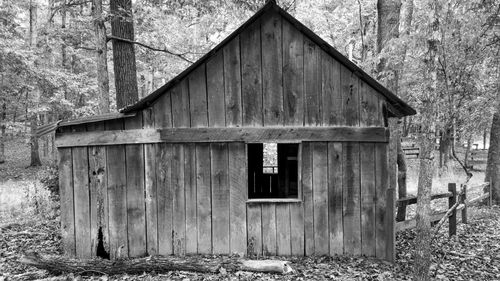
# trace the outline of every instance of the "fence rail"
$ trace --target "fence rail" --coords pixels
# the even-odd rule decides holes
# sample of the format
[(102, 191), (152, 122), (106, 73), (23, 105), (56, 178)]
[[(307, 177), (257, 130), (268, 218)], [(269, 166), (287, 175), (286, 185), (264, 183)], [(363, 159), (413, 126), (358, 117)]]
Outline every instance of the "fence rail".
[[(449, 205), (447, 210), (435, 212), (430, 217), (431, 224), (435, 224), (443, 219), (443, 217), (448, 216), (449, 224), (449, 235), (451, 236), (456, 234), (457, 219), (457, 212), (461, 212), (461, 219), (462, 223), (467, 223), (467, 207), (483, 202), (486, 199), (488, 199), (488, 203), (491, 207), (492, 199), (491, 185), (487, 182), (482, 184), (474, 186), (464, 186), (461, 191), (457, 193), (456, 184), (451, 182), (448, 186), (448, 192), (440, 193), (431, 195), (431, 201), (437, 199), (448, 198)], [(404, 221), (396, 222), (396, 231), (400, 231), (416, 227), (416, 218), (406, 220)], [(485, 188), (486, 186), (490, 189), (485, 193), (475, 198), (471, 199), (467, 199), (467, 189)], [(417, 204), (417, 197), (413, 196), (399, 199), (395, 202), (397, 207)]]

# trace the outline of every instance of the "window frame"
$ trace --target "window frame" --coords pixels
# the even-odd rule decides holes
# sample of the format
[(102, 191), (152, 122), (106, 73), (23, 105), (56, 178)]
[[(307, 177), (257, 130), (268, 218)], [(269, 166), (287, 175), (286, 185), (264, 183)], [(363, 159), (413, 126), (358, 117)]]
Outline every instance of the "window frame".
[[(252, 141), (250, 142), (245, 142), (245, 153), (246, 157), (245, 159), (247, 167), (247, 171), (246, 172), (247, 176), (246, 185), (247, 199), (246, 204), (264, 203), (302, 203), (303, 199), (302, 186), (302, 141), (285, 141), (287, 142), (279, 141), (265, 141)], [(248, 151), (249, 153), (248, 144), (263, 144), (265, 143), (288, 144), (298, 144), (297, 155), (297, 197), (295, 198), (250, 198), (250, 192), (249, 188), (250, 180), (248, 179), (248, 175), (250, 170), (248, 166), (249, 158)], [(278, 175), (280, 169), (278, 164)]]

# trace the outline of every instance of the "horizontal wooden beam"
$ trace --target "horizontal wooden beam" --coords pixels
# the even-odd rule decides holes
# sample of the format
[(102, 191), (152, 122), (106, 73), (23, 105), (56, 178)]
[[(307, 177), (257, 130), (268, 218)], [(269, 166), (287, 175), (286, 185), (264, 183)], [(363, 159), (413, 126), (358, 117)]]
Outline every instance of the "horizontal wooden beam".
[(157, 143), (163, 142), (172, 143), (191, 143), (214, 142), (279, 142), (324, 141), (351, 142), (388, 142), (389, 136), (389, 130), (383, 127), (370, 127), (366, 128), (348, 127), (286, 127), (274, 128), (241, 127), (239, 128), (171, 128), (158, 130), (153, 129), (116, 130), (106, 131), (76, 132), (60, 133), (56, 134), (56, 147), (63, 147), (91, 146), (102, 145), (134, 144)]
[[(396, 207), (406, 206), (414, 204), (418, 203), (417, 202), (417, 197), (415, 196), (410, 196), (412, 197), (407, 197), (399, 199), (396, 202)], [(435, 194), (431, 195), (431, 200), (439, 199), (444, 198), (448, 198), (453, 196), (454, 195), (450, 192), (447, 192), (443, 193)]]
[(357, 127), (240, 127), (236, 128), (177, 128), (161, 129), (160, 132), (162, 141), (167, 142), (242, 142), (279, 142), (324, 141), (353, 142), (388, 142), (389, 138), (389, 130), (384, 127), (365, 127), (361, 128)]
[(89, 146), (106, 145), (129, 144), (160, 143), (160, 133), (154, 129), (134, 129), (132, 130), (120, 130), (100, 131), (82, 132), (60, 133), (56, 133), (56, 147), (68, 147)]

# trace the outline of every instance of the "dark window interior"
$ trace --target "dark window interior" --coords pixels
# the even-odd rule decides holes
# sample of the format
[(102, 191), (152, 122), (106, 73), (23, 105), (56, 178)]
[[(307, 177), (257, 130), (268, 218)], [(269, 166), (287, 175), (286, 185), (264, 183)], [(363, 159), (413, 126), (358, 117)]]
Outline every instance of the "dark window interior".
[(256, 144), (248, 144), (248, 179), (249, 199), (262, 198), (298, 198), (298, 156), (299, 144), (254, 143)]

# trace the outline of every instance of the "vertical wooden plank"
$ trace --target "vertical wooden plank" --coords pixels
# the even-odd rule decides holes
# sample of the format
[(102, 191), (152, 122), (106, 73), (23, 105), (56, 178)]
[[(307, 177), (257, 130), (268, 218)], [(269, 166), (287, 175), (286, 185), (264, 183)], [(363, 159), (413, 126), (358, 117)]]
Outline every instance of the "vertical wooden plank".
[(157, 204), (158, 212), (157, 216), (158, 222), (158, 253), (161, 255), (169, 255), (173, 253), (173, 247), (172, 234), (173, 228), (172, 224), (173, 202), (173, 193), (171, 181), (172, 170), (171, 161), (173, 154), (173, 149), (171, 144), (161, 143), (156, 146), (157, 152), (157, 159), (156, 157), (157, 169), (156, 175), (157, 179)]
[(109, 254), (108, 219), (108, 202), (106, 184), (107, 184), (106, 171), (106, 148), (103, 146), (94, 146), (89, 148), (89, 173), (90, 195), (90, 200), (91, 240), (91, 256), (94, 257), (97, 255), (97, 250), (99, 243), (103, 243), (101, 245), (104, 251)]
[(359, 90), (360, 100), (360, 126), (383, 126), (383, 122), (380, 122), (379, 113), (379, 108), (378, 93), (372, 88), (363, 81), (360, 80), (360, 86)]
[(387, 232), (387, 236), (385, 237), (386, 241), (386, 257), (387, 261), (392, 262), (396, 261), (395, 260), (395, 216), (394, 218), (395, 211), (395, 189), (387, 189), (386, 194), (386, 200), (387, 204), (386, 209), (386, 218), (387, 216), (385, 227)]
[(175, 86), (170, 91), (172, 107), (172, 127), (190, 127), (190, 123), (189, 92), (188, 83), (187, 79), (184, 79)]
[(206, 81), (205, 64), (202, 64), (190, 74), (189, 78), (189, 91), (190, 105), (191, 127), (204, 127), (208, 126), (207, 99)]
[(375, 255), (375, 203), (375, 182), (376, 178), (375, 171), (375, 145), (372, 143), (360, 143), (360, 171), (361, 193), (361, 237), (362, 245), (361, 249), (362, 255), (370, 257)]
[(329, 227), (330, 255), (336, 255), (343, 254), (343, 248), (344, 244), (343, 237), (343, 203), (342, 184), (343, 180), (342, 143), (336, 142), (328, 142), (328, 179), (329, 184), (328, 197), (328, 210), (329, 214), (328, 217), (329, 221), (328, 225)]
[(156, 159), (157, 145), (153, 144), (144, 144), (145, 170), (144, 187), (145, 185), (145, 205), (146, 227), (146, 233), (147, 255), (154, 255), (158, 254), (158, 216), (157, 199), (158, 195), (157, 190), (157, 177), (156, 173), (157, 165)]
[(153, 105), (154, 117), (154, 123), (156, 128), (172, 127), (172, 116), (171, 97), (170, 92), (166, 92), (159, 98), (157, 100)]
[(304, 211), (303, 204), (301, 203), (299, 204), (290, 204), (290, 223), (291, 233), (290, 237), (291, 243), (291, 255), (298, 256), (304, 256)]
[(258, 204), (248, 204), (247, 207), (247, 229), (248, 233), (247, 238), (248, 236), (247, 247), (247, 253), (250, 257), (255, 255), (260, 256), (262, 253), (262, 215), (261, 206)]
[(247, 180), (246, 152), (244, 143), (228, 143), (229, 157), (228, 163), (229, 169), (229, 192), (230, 196), (229, 201), (230, 244), (230, 253), (245, 254), (247, 249), (246, 212), (246, 201), (248, 197)]
[(226, 125), (230, 127), (242, 125), (242, 111), (241, 88), (241, 72), (240, 49), (240, 38), (238, 34), (234, 39), (229, 42), (223, 49), (224, 59), (224, 78), (225, 100)]
[(262, 237), (262, 251), (264, 256), (276, 255), (276, 213), (275, 204), (271, 203), (267, 204), (263, 204), (261, 207), (262, 211), (262, 231), (261, 229)]
[(198, 253), (203, 254), (212, 254), (212, 233), (211, 192), (211, 186), (210, 149), (209, 144), (196, 144), (196, 154), (197, 196), (197, 219), (198, 241)]
[(257, 126), (263, 124), (263, 112), (262, 105), (263, 101), (262, 92), (261, 46), (260, 27), (260, 20), (257, 20), (243, 31), (240, 35), (241, 61), (241, 69), (243, 117), (243, 126)]
[(282, 84), (283, 76), (282, 71), (283, 67), (282, 56), (282, 21), (281, 16), (273, 11), (271, 11), (263, 16), (261, 26), (262, 50), (262, 72), (263, 94), (264, 120), (264, 125), (279, 125), (283, 124), (283, 91)]
[(137, 112), (137, 114), (135, 116), (126, 118), (123, 119), (124, 127), (126, 129), (141, 129), (143, 126), (143, 115), (139, 112)]
[(126, 185), (125, 149), (124, 145), (117, 145), (115, 146), (108, 146), (106, 149), (107, 168), (108, 188), (109, 223), (110, 254), (111, 258), (124, 257), (128, 256), (127, 225), (127, 218)]
[(328, 255), (329, 251), (328, 204), (328, 150), (327, 143), (323, 142), (316, 142), (312, 144), (312, 149), (313, 185), (313, 203), (314, 225), (314, 233), (315, 255)]
[[(147, 255), (158, 255), (158, 228), (157, 187), (157, 174), (156, 176), (157, 165), (156, 158), (157, 148), (157, 144), (144, 144), (144, 170), (145, 175), (144, 179), (145, 197), (146, 234)], [(149, 107), (142, 110), (143, 122), (143, 128), (154, 128), (154, 114), (153, 107)]]
[(210, 145), (211, 159), (211, 186), (212, 208), (212, 228), (213, 254), (229, 254), (230, 245), (229, 244), (229, 211), (230, 199), (228, 179), (228, 155), (227, 144), (223, 143), (213, 143)]
[(72, 155), (71, 148), (59, 148), (59, 157), (58, 161), (59, 173), (59, 184), (61, 208), (61, 232), (63, 249), (65, 254), (69, 256), (76, 256), (75, 239), (74, 202), (73, 179), (73, 174)]
[(304, 81), (303, 77), (304, 73), (304, 46), (302, 33), (295, 28), (291, 23), (286, 20), (282, 20), (283, 38), (283, 89), (284, 125), (304, 125)]
[(291, 255), (291, 229), (290, 206), (291, 204), (276, 204), (276, 218), (277, 240), (276, 242), (277, 246), (277, 255)]
[(312, 151), (311, 143), (304, 142), (302, 145), (302, 181), (303, 197), (304, 219), (304, 227), (305, 255), (310, 255), (314, 254), (315, 250), (314, 239), (314, 233), (313, 194), (313, 180)]
[(345, 169), (344, 168), (343, 189), (343, 214), (344, 218), (343, 222), (344, 236), (344, 253), (352, 255), (361, 255), (361, 238), (360, 205), (360, 187), (359, 164), (359, 143), (345, 142), (343, 145), (343, 161)]
[(376, 199), (375, 204), (375, 223), (376, 227), (375, 240), (375, 253), (377, 258), (386, 260), (388, 258), (386, 251), (387, 245), (386, 237), (390, 235), (390, 230), (386, 229), (386, 192), (388, 185), (388, 168), (387, 147), (387, 143), (377, 143), (375, 146), (375, 175), (376, 173), (375, 184)]
[(304, 38), (304, 75), (305, 97), (305, 118), (304, 125), (320, 126), (322, 121), (321, 90), (321, 64), (320, 60), (321, 50), (316, 44), (308, 39)]
[(197, 253), (197, 210), (196, 204), (197, 200), (196, 187), (196, 155), (195, 144), (186, 144), (184, 147), (184, 184), (185, 190), (186, 214), (186, 233), (185, 248), (187, 254), (193, 254)]
[(77, 258), (91, 258), (90, 214), (90, 205), (89, 196), (90, 198), (88, 171), (88, 152), (87, 147), (77, 147), (72, 148), (73, 168), (74, 192), (75, 231), (76, 253)]
[(321, 52), (322, 62), (322, 101), (322, 123), (325, 125), (341, 125), (345, 124), (345, 115), (343, 109), (343, 105), (342, 96), (340, 88), (341, 83), (340, 78), (340, 64), (328, 54), (323, 51)]
[(344, 111), (345, 115), (345, 125), (352, 126), (359, 126), (359, 94), (358, 92), (360, 79), (352, 72), (345, 67), (346, 66), (341, 65), (341, 69), (340, 73), (341, 79), (341, 90), (343, 102)]
[(185, 202), (184, 169), (184, 153), (183, 144), (173, 144), (173, 155), (171, 165), (172, 177), (173, 203), (173, 229), (172, 233), (173, 237), (173, 252), (177, 255), (184, 255), (185, 253), (186, 218), (185, 211), (186, 211)]
[(127, 215), (127, 233), (128, 241), (129, 257), (138, 257), (146, 254), (146, 230), (145, 213), (144, 190), (144, 158), (142, 145), (125, 145), (126, 165), (126, 187)]
[(210, 127), (225, 127), (225, 104), (224, 81), (224, 59), (223, 52), (219, 50), (206, 64), (207, 87), (208, 103), (208, 123)]

